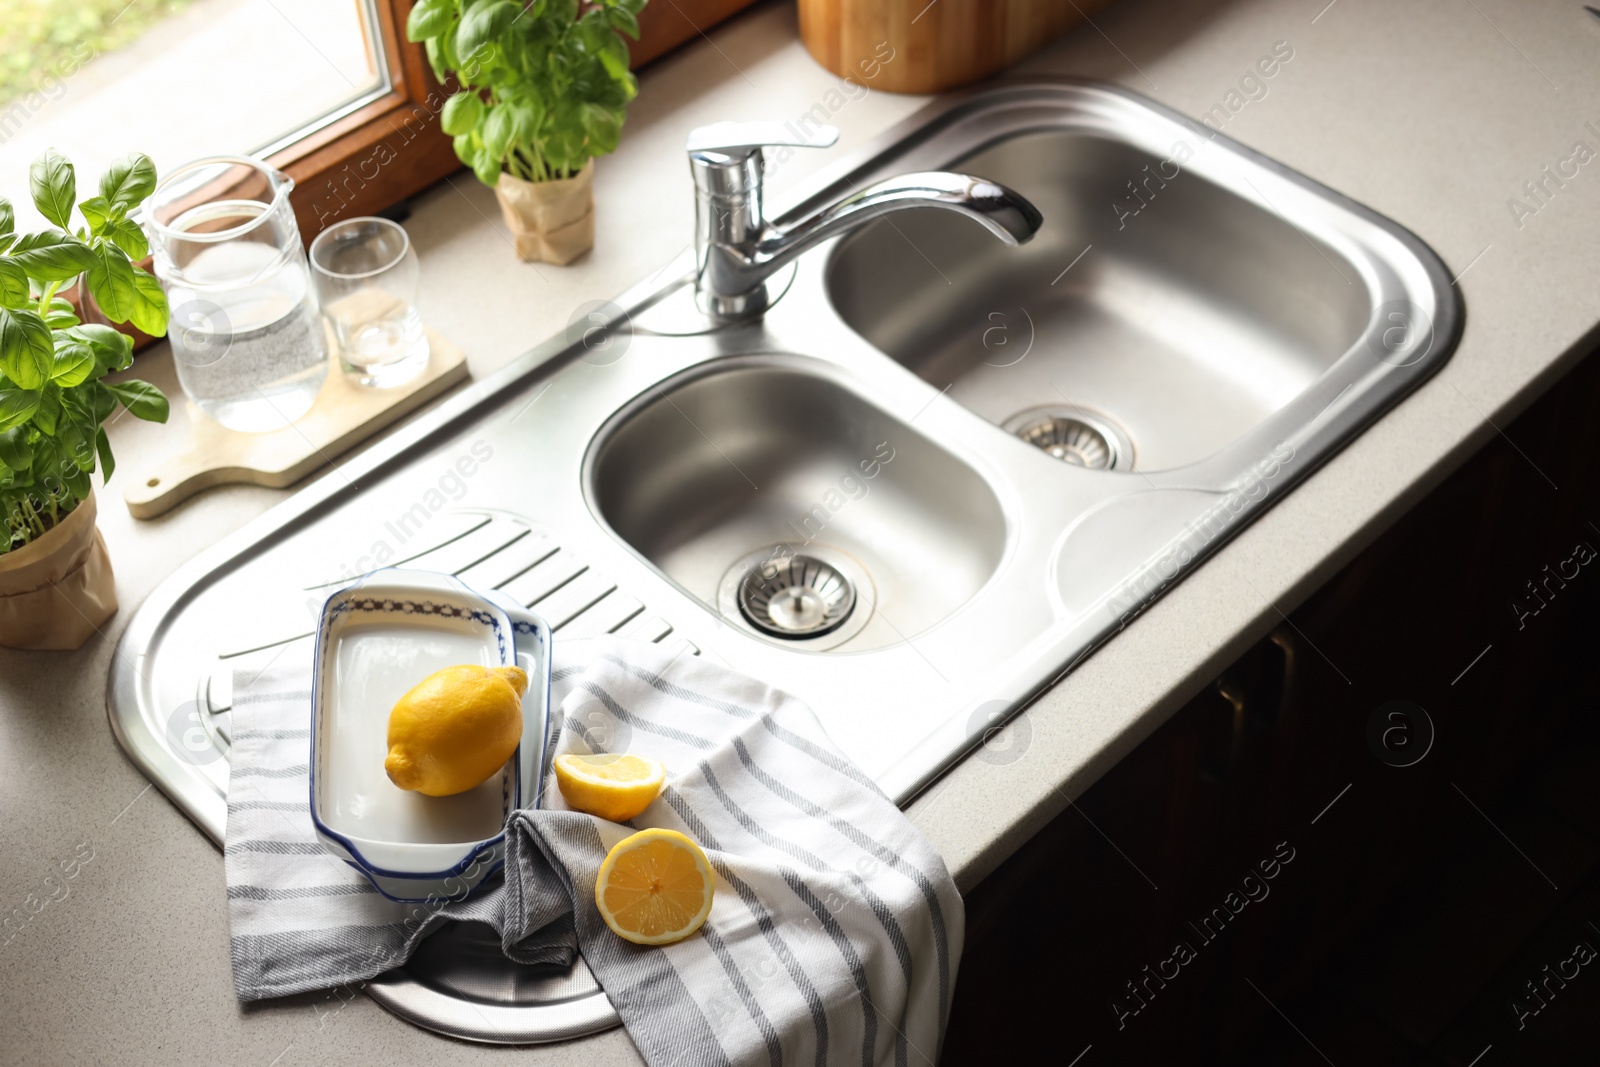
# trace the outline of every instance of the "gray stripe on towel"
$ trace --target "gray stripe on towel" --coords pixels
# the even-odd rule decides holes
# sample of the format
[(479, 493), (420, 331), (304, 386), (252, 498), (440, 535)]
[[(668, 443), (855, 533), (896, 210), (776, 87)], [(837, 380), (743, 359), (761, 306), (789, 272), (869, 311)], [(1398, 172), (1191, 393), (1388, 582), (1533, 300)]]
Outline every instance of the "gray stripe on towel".
[(660, 692), (688, 702), (699, 704), (742, 719), (754, 718), (756, 712), (739, 705), (709, 697), (676, 684), (644, 668), (639, 667), (611, 654), (602, 653), (599, 658), (605, 659), (630, 672)]
[(776, 865), (776, 870), (799, 899), (810, 907), (846, 962), (861, 1001), (864, 1021), (862, 1067), (873, 1067), (878, 1010), (873, 1002), (865, 968), (855, 948), (832, 914), (793, 869)]
[(835, 869), (809, 850), (769, 832), (757, 824), (729, 795), (709, 768), (703, 766), (698, 769), (721, 803), (749, 834), (775, 850), (781, 851), (821, 873), (847, 877), (865, 902), (889, 938), (901, 968), (908, 994), (902, 1005), (896, 1041), (896, 1064), (904, 1067), (907, 1057), (906, 1015), (909, 1009), (913, 969), (909, 946), (891, 909), (854, 872)]
[[(826, 1012), (819, 994), (791, 949), (777, 930), (771, 915), (752, 888), (725, 864), (712, 858), (711, 862), (719, 875), (733, 887), (755, 919), (758, 928), (783, 964), (806, 1002), (816, 1031), (815, 1056), (816, 1067), (827, 1067), (830, 1038)], [(690, 836), (708, 850), (723, 851), (716, 838), (677, 791), (670, 785), (663, 789), (661, 796), (690, 830)]]
[(617, 718), (634, 728), (667, 737), (686, 745), (703, 750), (715, 747), (714, 743), (705, 738), (637, 717), (617, 703), (612, 696), (594, 682), (583, 682), (578, 687), (595, 697)]
[(243, 899), (261, 901), (270, 901), (356, 895), (373, 895), (376, 891), (367, 883), (355, 883), (288, 888), (273, 888), (250, 885), (232, 885), (227, 888), (228, 899)]
[[(586, 724), (568, 715), (565, 719), (566, 728), (581, 737), (592, 753), (602, 753), (607, 751), (607, 746), (601, 744)], [(550, 741), (550, 750), (556, 753), (560, 737), (560, 724)]]
[(306, 763), (279, 768), (253, 768), (249, 767), (233, 768), (230, 772), (232, 778), (239, 778), (258, 777), (276, 779), (285, 779), (305, 777), (310, 770)]
[(702, 926), (701, 930), (704, 941), (718, 959), (735, 990), (758, 1028), (767, 1047), (770, 1067), (782, 1067), (783, 1058), (781, 1042), (775, 1029), (755, 998), (725, 943), (713, 927), (708, 924)]
[[(596, 973), (607, 973), (606, 994), (615, 1001), (622, 1000), (632, 1009), (627, 1024), (630, 1038), (645, 1051), (648, 1063), (678, 1063), (733, 1067), (704, 1014), (664, 951), (643, 951), (613, 935), (584, 938), (584, 954), (597, 964)], [(602, 855), (607, 851), (592, 823), (573, 823), (573, 835), (591, 839), (584, 844), (593, 854)], [(595, 922), (602, 922), (591, 900), (585, 912), (592, 913)]]
[(233, 702), (234, 706), (268, 703), (287, 703), (311, 700), (312, 694), (308, 689), (283, 692), (247, 692), (236, 697)]
[(330, 855), (319, 842), (302, 842), (261, 839), (254, 839), (226, 843), (223, 854), (255, 853), (283, 855)]
[(853, 765), (807, 739), (777, 724), (770, 714), (761, 717), (761, 724), (776, 738), (806, 754), (878, 795), (887, 798), (877, 784)]
[(772, 792), (812, 817), (825, 820), (845, 837), (910, 879), (916, 884), (930, 910), (938, 963), (939, 993), (939, 1033), (943, 1033), (946, 1025), (949, 999), (949, 971), (948, 936), (942, 909), (934, 886), (923, 871), (900, 858), (894, 851), (869, 837), (847, 821), (841, 819), (780, 783), (756, 764), (742, 740), (733, 737), (732, 744), (746, 770)]
[(233, 730), (232, 735), (232, 740), (235, 744), (241, 740), (282, 740), (309, 739), (310, 733), (309, 728), (264, 729), (245, 728)]
[[(792, 869), (774, 863), (774, 868), (800, 899), (814, 912), (845, 960), (862, 1002), (865, 1042), (864, 1067), (871, 1067), (876, 1036), (878, 1010), (872, 1000), (870, 986), (864, 967), (854, 947), (831, 913)], [(703, 763), (696, 768), (724, 805), (748, 829), (748, 817), (733, 804), (709, 767)], [(824, 871), (828, 868), (820, 860), (811, 856)]]

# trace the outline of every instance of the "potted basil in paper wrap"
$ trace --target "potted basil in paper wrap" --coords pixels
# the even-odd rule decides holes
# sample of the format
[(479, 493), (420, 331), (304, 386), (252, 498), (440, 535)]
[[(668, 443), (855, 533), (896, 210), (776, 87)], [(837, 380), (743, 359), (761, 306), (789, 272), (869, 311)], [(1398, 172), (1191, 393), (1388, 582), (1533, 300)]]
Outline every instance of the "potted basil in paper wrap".
[(76, 204), (85, 225), (70, 229), (77, 188), (72, 164), (52, 149), (32, 165), (30, 183), (33, 202), (52, 227), (18, 236), (11, 202), (0, 196), (0, 518), (0, 646), (62, 650), (81, 646), (118, 608), (106, 546), (96, 527), (91, 478), (98, 464), (104, 482), (115, 465), (104, 426), (120, 407), (139, 418), (160, 422), (168, 417), (168, 401), (157, 388), (141, 380), (103, 381), (108, 372), (125, 370), (132, 362), (132, 339), (107, 325), (81, 322), (71, 302), (58, 294), (77, 280), (104, 316), (158, 336), (166, 330), (167, 304), (155, 278), (131, 263), (148, 255), (145, 236), (130, 216), (156, 186), (156, 170), (148, 157), (135, 154), (112, 166), (99, 183), (99, 194)]
[(647, 0), (530, 0), (419, 0), (406, 23), (409, 40), (424, 42), (431, 66), (442, 83), (454, 72), (460, 87), (445, 103), (440, 119), (444, 132), (454, 137), (455, 152), (484, 184), (494, 187), (504, 217), (514, 236), (517, 254), (524, 260), (566, 264), (594, 245), (592, 178), (594, 157), (612, 152), (617, 146), (627, 105), (638, 92), (623, 35), (638, 39), (638, 15)]

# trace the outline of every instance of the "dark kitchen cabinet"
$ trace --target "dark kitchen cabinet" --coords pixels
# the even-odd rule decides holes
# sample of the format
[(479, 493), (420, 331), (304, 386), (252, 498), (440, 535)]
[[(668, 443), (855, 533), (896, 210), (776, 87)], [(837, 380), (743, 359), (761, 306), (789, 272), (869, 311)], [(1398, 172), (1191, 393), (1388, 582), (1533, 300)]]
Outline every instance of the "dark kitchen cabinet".
[(1519, 1064), (1600, 1062), (1600, 959), (1585, 960), (1600, 944), (1600, 538), (1600, 358), (1590, 357), (1490, 442), (969, 895), (967, 940), (943, 1063), (1029, 1062), (1098, 1064)]

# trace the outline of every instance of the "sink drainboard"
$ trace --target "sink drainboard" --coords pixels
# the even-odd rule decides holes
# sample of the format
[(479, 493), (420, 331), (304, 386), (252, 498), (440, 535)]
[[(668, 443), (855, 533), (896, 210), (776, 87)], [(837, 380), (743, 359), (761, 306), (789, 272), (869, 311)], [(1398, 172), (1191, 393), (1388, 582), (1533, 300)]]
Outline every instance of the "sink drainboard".
[[(367, 992), (388, 1010), (425, 1028), (484, 1042), (515, 1043), (562, 1040), (610, 1028), (620, 1020), (581, 958), (571, 968), (519, 965), (502, 956), (497, 933), (482, 924), (451, 923), (427, 940), (409, 963), (367, 982)], [(451, 573), (480, 588), (497, 588), (542, 614), (562, 638), (609, 634), (666, 645), (697, 656), (699, 648), (675, 635), (674, 627), (533, 525), (515, 516), (483, 512), (458, 512), (439, 518), (447, 538), (392, 564)], [(276, 640), (230, 634), (214, 670), (199, 679), (191, 722), (197, 720), (205, 734), (205, 744), (193, 730), (167, 730), (167, 739), (175, 754), (189, 763), (225, 767), (231, 745), (232, 677), (236, 671), (260, 670), (277, 655), (311, 635), (292, 626)], [(357, 576), (310, 584), (298, 590), (312, 601)], [(220, 839), (223, 825), (201, 822), (214, 839)], [(225, 772), (220, 788), (225, 799)]]

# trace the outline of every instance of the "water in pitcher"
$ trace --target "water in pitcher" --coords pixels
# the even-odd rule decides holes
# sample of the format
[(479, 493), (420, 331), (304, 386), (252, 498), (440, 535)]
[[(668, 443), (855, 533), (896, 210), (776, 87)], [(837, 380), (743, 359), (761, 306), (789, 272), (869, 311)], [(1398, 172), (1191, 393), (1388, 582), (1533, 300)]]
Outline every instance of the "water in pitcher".
[(322, 329), (304, 260), (264, 243), (240, 241), (203, 249), (185, 266), (183, 281), (169, 286), (173, 323), (169, 332), (179, 379), (187, 395), (207, 414), (229, 428), (257, 432), (281, 428), (307, 412), (319, 391), (327, 369)]
[(327, 346), (296, 218), (289, 200), (293, 180), (258, 160), (245, 157), (215, 157), (190, 163), (165, 176), (147, 202), (143, 222), (151, 246), (154, 272), (167, 296), (171, 314), (168, 333), (178, 375), (185, 394), (205, 413), (229, 429), (251, 432), (281, 430), (309, 411), (327, 374)]

